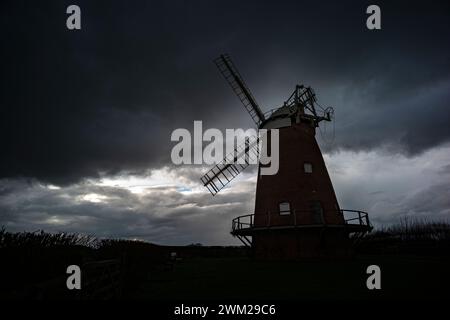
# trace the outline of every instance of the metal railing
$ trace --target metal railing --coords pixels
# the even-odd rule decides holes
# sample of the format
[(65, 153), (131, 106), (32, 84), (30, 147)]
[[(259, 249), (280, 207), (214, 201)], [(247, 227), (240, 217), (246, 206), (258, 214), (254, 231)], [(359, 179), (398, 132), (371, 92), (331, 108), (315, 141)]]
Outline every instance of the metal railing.
[(240, 230), (246, 228), (253, 228), (254, 224), (254, 214), (249, 214), (241, 216), (240, 216), (233, 219), (232, 222), (232, 231)]
[[(371, 227), (371, 226), (367, 212), (356, 210), (349, 210), (343, 209), (345, 210), (341, 210), (341, 212), (344, 216), (345, 222), (345, 224), (350, 225), (355, 225)], [(345, 219), (345, 214), (353, 214), (354, 217)], [(352, 221), (356, 221), (358, 223), (351, 223)]]
[[(363, 211), (355, 210), (351, 210), (342, 209), (340, 212), (344, 218), (345, 225), (354, 226), (359, 226), (371, 228), (368, 213)], [(285, 217), (291, 216), (291, 219), (287, 219), (290, 220), (284, 224), (276, 223), (272, 223), (271, 218), (272, 215), (276, 215), (279, 216), (279, 213), (266, 213), (265, 223), (257, 227), (288, 226), (296, 226), (301, 224), (297, 224), (297, 215), (304, 214), (313, 214), (313, 211), (298, 211), (294, 210), (291, 214), (286, 215)], [(254, 214), (248, 214), (246, 215), (238, 216), (232, 220), (232, 232), (245, 229), (251, 229), (255, 227), (254, 222)], [(327, 225), (326, 220), (321, 223), (316, 224), (323, 225)]]

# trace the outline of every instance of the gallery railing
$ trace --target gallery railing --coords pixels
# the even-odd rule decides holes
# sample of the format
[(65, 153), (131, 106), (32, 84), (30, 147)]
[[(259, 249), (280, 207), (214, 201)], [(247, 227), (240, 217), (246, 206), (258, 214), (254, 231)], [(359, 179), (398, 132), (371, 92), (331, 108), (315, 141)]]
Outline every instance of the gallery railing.
[[(371, 228), (368, 213), (363, 211), (355, 210), (350, 210), (342, 209), (340, 211), (344, 218), (345, 225), (352, 226), (359, 226), (364, 227)], [(266, 216), (265, 221), (262, 225), (258, 225), (258, 227), (287, 226), (297, 226), (301, 225), (297, 223), (297, 215), (304, 214), (306, 213), (311, 214), (311, 211), (297, 211), (293, 210), (290, 214), (285, 215), (286, 217), (290, 216), (292, 217), (288, 222), (284, 224), (280, 224), (279, 221), (273, 223), (271, 216), (276, 214), (278, 217), (279, 213), (268, 213), (264, 216)], [(248, 214), (237, 217), (232, 220), (232, 232), (245, 229), (250, 229), (255, 227), (254, 222), (255, 214)], [(326, 225), (326, 222), (316, 223), (319, 225)]]

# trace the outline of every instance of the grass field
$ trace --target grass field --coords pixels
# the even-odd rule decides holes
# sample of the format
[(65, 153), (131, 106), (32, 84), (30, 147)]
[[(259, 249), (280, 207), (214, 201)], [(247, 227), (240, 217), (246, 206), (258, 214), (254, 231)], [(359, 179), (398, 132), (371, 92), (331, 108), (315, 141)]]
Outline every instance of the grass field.
[[(450, 300), (450, 225), (446, 223), (405, 221), (401, 224), (377, 230), (360, 239), (355, 248), (355, 259), (342, 261), (263, 261), (247, 258), (248, 250), (243, 247), (220, 247), (195, 245), (183, 246), (161, 246), (140, 241), (131, 241), (123, 239), (101, 239), (77, 234), (34, 232), (12, 233), (0, 228), (0, 274), (4, 275), (0, 285), (0, 298), (29, 299), (73, 299), (66, 289), (64, 280), (57, 287), (50, 285), (56, 279), (67, 279), (66, 267), (73, 264), (83, 266), (112, 259), (118, 267), (120, 276), (116, 282), (120, 289), (115, 298), (174, 301), (239, 299), (244, 300), (271, 300), (372, 299), (443, 299)], [(367, 290), (366, 281), (369, 276), (366, 272), (368, 265), (378, 265), (381, 269), (381, 290)], [(171, 252), (176, 252), (179, 259), (174, 265)], [(85, 275), (89, 275), (89, 269), (85, 269)], [(91, 299), (83, 295), (82, 299)]]
[[(247, 299), (293, 300), (304, 299), (420, 299), (448, 299), (449, 295), (448, 290), (450, 266), (450, 261), (435, 258), (411, 256), (380, 256), (362, 256), (351, 261), (321, 262), (272, 262), (256, 261), (245, 258), (195, 258), (184, 260), (177, 264), (173, 270), (158, 269), (148, 273), (146, 278), (131, 298), (170, 300)], [(381, 267), (381, 290), (368, 290), (366, 286), (366, 267), (374, 263)]]

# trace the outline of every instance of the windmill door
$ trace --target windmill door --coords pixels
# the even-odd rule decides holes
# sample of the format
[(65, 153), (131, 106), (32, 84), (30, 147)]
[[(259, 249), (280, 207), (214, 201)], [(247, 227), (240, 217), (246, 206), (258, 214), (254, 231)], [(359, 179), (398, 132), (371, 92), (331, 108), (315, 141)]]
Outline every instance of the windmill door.
[(323, 213), (323, 209), (321, 204), (320, 201), (312, 201), (310, 205), (311, 213), (312, 211), (312, 216), (313, 224), (323, 224), (324, 222)]

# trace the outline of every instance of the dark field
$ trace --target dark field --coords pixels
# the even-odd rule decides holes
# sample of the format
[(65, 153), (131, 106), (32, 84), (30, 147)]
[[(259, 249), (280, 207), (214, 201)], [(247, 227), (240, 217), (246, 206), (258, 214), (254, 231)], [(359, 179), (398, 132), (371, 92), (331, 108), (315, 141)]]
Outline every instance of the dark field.
[[(170, 300), (177, 299), (184, 301), (189, 300), (241, 299), (282, 300), (337, 299), (449, 299), (448, 286), (450, 282), (450, 259), (395, 255), (387, 256), (360, 256), (351, 261), (277, 262), (254, 261), (246, 258), (194, 258), (179, 262), (172, 270), (159, 269), (148, 273), (137, 291), (129, 297), (133, 298)], [(368, 290), (366, 286), (366, 267), (374, 263), (381, 267), (381, 290)]]
[[(449, 299), (450, 271), (450, 227), (448, 223), (404, 221), (400, 224), (372, 232), (364, 237), (353, 239), (355, 254), (352, 259), (342, 260), (290, 261), (264, 261), (251, 258), (251, 251), (244, 247), (214, 247), (197, 244), (185, 246), (162, 246), (140, 241), (132, 241), (120, 239), (103, 239), (75, 234), (52, 234), (43, 232), (23, 233), (12, 233), (0, 229), (0, 299), (62, 300), (135, 299), (174, 301), (204, 300), (267, 300), (271, 301), (296, 300), (336, 300), (349, 299), (424, 300)], [(82, 271), (82, 290), (68, 290), (66, 284), (67, 275), (66, 268), (70, 265), (79, 265)], [(369, 290), (365, 284), (369, 275), (366, 271), (369, 265), (378, 265), (381, 270), (381, 290)]]

